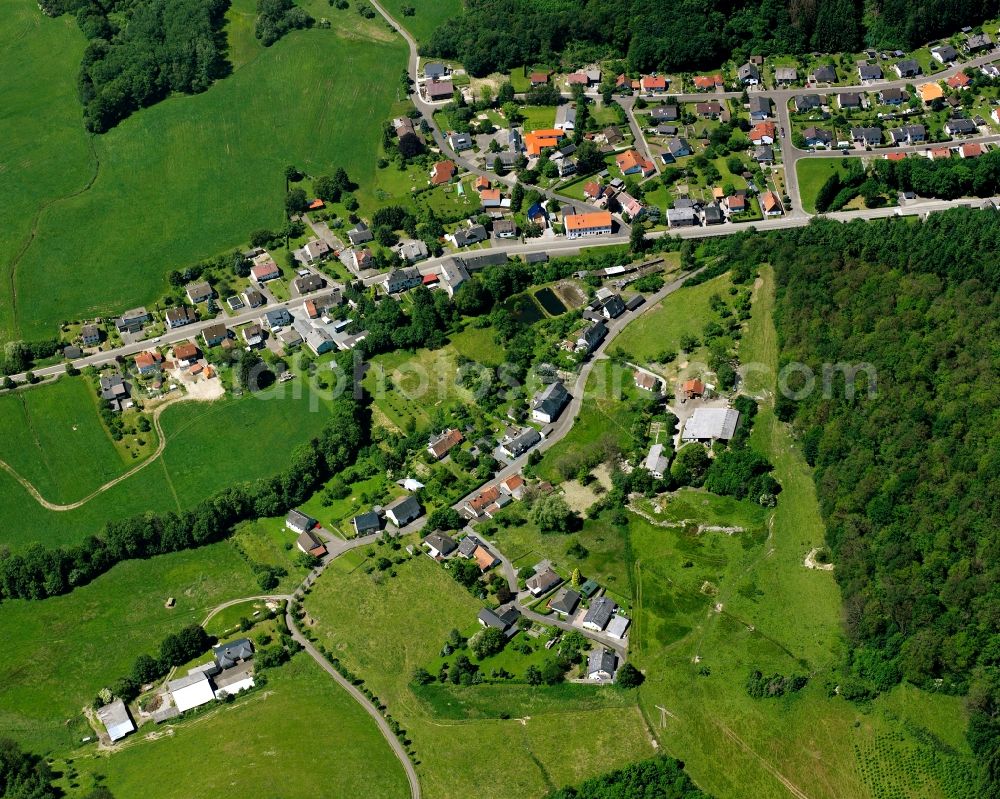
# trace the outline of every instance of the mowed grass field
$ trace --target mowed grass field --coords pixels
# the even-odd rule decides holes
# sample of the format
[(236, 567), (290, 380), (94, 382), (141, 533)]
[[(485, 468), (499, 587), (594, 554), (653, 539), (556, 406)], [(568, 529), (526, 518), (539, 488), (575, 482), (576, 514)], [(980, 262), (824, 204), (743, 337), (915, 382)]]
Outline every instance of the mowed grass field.
[[(330, 17), (332, 28), (293, 32), (267, 50), (247, 40), (249, 26), (233, 22), (235, 72), (198, 96), (176, 96), (134, 115), (94, 141), (101, 168), (89, 190), (48, 207), (39, 218), (38, 234), (18, 266), (14, 283), (17, 293), (16, 316), (21, 335), (28, 338), (52, 335), (59, 320), (120, 311), (137, 304), (151, 304), (166, 288), (166, 272), (243, 244), (253, 229), (283, 225), (284, 167), (292, 163), (313, 176), (331, 172), (337, 165), (346, 167), (363, 200), (372, 196), (380, 126), (396, 98), (407, 51), (400, 37), (389, 32), (381, 20), (366, 21), (353, 11), (340, 13), (317, 3), (314, 15)], [(52, 181), (42, 173), (53, 168), (78, 176), (70, 185), (80, 189), (92, 164), (84, 150), (63, 152), (62, 141), (43, 138), (35, 157), (7, 164), (15, 216), (8, 215), (10, 225), (24, 230), (36, 208), (34, 184)], [(78, 50), (64, 62), (60, 79), (68, 84), (70, 92), (43, 97), (43, 105), (21, 104), (24, 115), (35, 114), (41, 126), (53, 105), (79, 119), (80, 107), (72, 93), (79, 61)], [(23, 59), (21, 47), (36, 47), (37, 30), (29, 27), (21, 39), (5, 48)], [(48, 33), (35, 61), (45, 62), (57, 49)], [(69, 19), (42, 22), (42, 30), (74, 23)], [(30, 0), (14, 0), (31, 14), (42, 16)], [(24, 76), (25, 92), (41, 94), (30, 76)], [(10, 308), (12, 297), (7, 283), (0, 305)], [(23, 124), (20, 113), (5, 120), (13, 129)], [(249, 0), (238, 0), (237, 12), (253, 8)], [(8, 32), (11, 41), (21, 28)]]
[[(5, 432), (0, 439), (0, 459), (4, 460), (51, 502), (66, 503), (80, 499), (106, 482), (123, 473), (140, 461), (124, 461), (98, 415), (96, 395), (88, 379), (81, 377), (64, 377), (54, 383), (0, 396), (0, 428)], [(151, 430), (145, 437), (155, 439), (156, 433)]]
[[(261, 593), (249, 567), (230, 542), (138, 561), (124, 562), (90, 584), (76, 589), (70, 594), (41, 601), (7, 601), (0, 605), (0, 640), (5, 641), (0, 654), (0, 729), (40, 753), (75, 749), (83, 735), (90, 734), (80, 710), (90, 703), (97, 691), (128, 672), (136, 656), (144, 652), (156, 656), (161, 639), (187, 625), (201, 622), (211, 608), (229, 599)], [(174, 597), (177, 605), (169, 610), (164, 605), (168, 597)]]
[(396, 567), (396, 578), (383, 574), (378, 581), (359, 568), (362, 553), (351, 553), (330, 566), (304, 603), (320, 641), (369, 686), (388, 707), (389, 712), (406, 729), (416, 751), (423, 796), (429, 799), (476, 796), (482, 799), (534, 796), (652, 754), (652, 749), (636, 705), (623, 706), (619, 698), (581, 710), (579, 697), (570, 705), (512, 701), (510, 697), (529, 697), (536, 692), (523, 685), (488, 687), (491, 703), (514, 716), (509, 719), (475, 717), (489, 710), (474, 702), (471, 709), (467, 691), (456, 692), (454, 703), (469, 708), (457, 718), (450, 702), (437, 695), (427, 702), (412, 692), (409, 682), (413, 669), (434, 660), (452, 627), (463, 629), (474, 623), (481, 604), (437, 564), (422, 554)]
[[(782, 489), (777, 506), (765, 522), (744, 533), (688, 535), (680, 529), (632, 528), (628, 555), (635, 578), (635, 614), (631, 652), (648, 677), (639, 699), (665, 751), (683, 760), (698, 785), (721, 799), (744, 797), (784, 799), (797, 791), (811, 799), (837, 799), (841, 797), (918, 796), (934, 799), (966, 795), (963, 786), (971, 784), (971, 759), (961, 733), (963, 715), (959, 698), (935, 696), (903, 687), (867, 705), (854, 705), (830, 694), (829, 677), (844, 655), (839, 591), (832, 572), (807, 570), (802, 563), (808, 550), (823, 543), (824, 530), (809, 469), (767, 401), (758, 415), (751, 441), (773, 461)], [(777, 364), (772, 316), (773, 274), (764, 267), (751, 323), (741, 349), (742, 360)], [(802, 692), (775, 699), (752, 699), (745, 691), (746, 678), (754, 668), (766, 673), (806, 674), (811, 680)], [(700, 505), (687, 502), (684, 517)], [(661, 718), (659, 706), (671, 713)]]
[[(386, 0), (380, 3), (421, 45), (428, 42), (434, 30), (447, 20), (461, 12), (463, 5), (462, 0)], [(413, 16), (404, 16), (402, 10), (405, 6), (414, 10)]]
[[(316, 796), (344, 799), (363, 796), (375, 799), (404, 799), (410, 795), (403, 769), (368, 714), (303, 652), (283, 667), (267, 671), (267, 685), (232, 704), (214, 708), (191, 722), (172, 725), (171, 735), (130, 738), (123, 749), (109, 756), (91, 755), (73, 758), (80, 785), (88, 789), (98, 775), (115, 796), (140, 796), (157, 799), (235, 795), (255, 799)], [(162, 779), (151, 779), (152, 774), (170, 775)]]
[[(286, 468), (294, 448), (317, 434), (329, 418), (329, 403), (315, 394), (297, 379), (260, 393), (208, 403), (182, 402), (165, 409), (160, 419), (167, 441), (162, 457), (78, 508), (66, 512), (47, 511), (11, 476), (0, 469), (0, 544), (18, 549), (35, 540), (51, 546), (77, 542), (99, 532), (105, 521), (148, 511), (161, 512), (188, 508), (232, 483), (272, 475)], [(67, 464), (64, 468), (86, 470), (88, 461), (84, 458)], [(97, 425), (96, 409), (85, 396), (78, 401), (84, 407), (89, 402)], [(37, 425), (45, 425), (47, 417), (39, 417)]]
[[(11, 275), (14, 262), (30, 240), (37, 211), (48, 203), (84, 188), (94, 174), (96, 163), (83, 128), (81, 107), (77, 98), (76, 77), (86, 42), (74, 18), (69, 15), (54, 20), (44, 15), (33, 0), (5, 0), (0, 17), (0, 72), (3, 76), (3, 102), (0, 106), (0, 189), (3, 222), (0, 226), (0, 341), (9, 337), (15, 325)], [(74, 264), (64, 264), (63, 269), (71, 269)], [(34, 300), (44, 304), (44, 296)]]
[(657, 308), (648, 312), (631, 324), (615, 339), (614, 348), (624, 350), (630, 358), (641, 363), (655, 361), (658, 355), (666, 351), (680, 352), (680, 339), (685, 333), (700, 337), (704, 324), (714, 318), (708, 299), (716, 293), (727, 299), (731, 280), (728, 273), (695, 286), (682, 288), (666, 297)]
[(804, 158), (795, 163), (803, 209), (809, 213), (816, 213), (816, 198), (821, 187), (835, 172), (842, 176), (846, 174), (847, 170), (842, 164), (844, 157), (832, 157), (828, 158)]

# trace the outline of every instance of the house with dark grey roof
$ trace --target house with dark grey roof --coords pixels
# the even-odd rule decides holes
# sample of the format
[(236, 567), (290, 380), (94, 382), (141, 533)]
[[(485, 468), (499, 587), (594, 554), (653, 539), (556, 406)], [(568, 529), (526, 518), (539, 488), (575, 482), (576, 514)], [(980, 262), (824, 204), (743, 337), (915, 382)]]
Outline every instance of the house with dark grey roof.
[(855, 142), (860, 143), (866, 146), (875, 146), (881, 143), (882, 139), (882, 130), (877, 127), (853, 127), (851, 131), (852, 138)]
[(774, 150), (773, 145), (762, 144), (754, 148), (753, 157), (754, 161), (758, 163), (774, 163)]
[(352, 525), (357, 535), (364, 535), (381, 530), (381, 519), (378, 512), (370, 511), (359, 515), (352, 518)]
[(572, 589), (568, 588), (560, 593), (560, 595), (549, 602), (549, 608), (554, 612), (562, 616), (568, 616), (574, 613), (580, 601), (580, 594)]
[(562, 582), (562, 578), (550, 568), (547, 568), (527, 579), (525, 583), (527, 590), (535, 597), (539, 597), (547, 593)]
[(993, 42), (990, 36), (984, 32), (984, 33), (973, 34), (968, 37), (965, 43), (965, 49), (970, 53), (974, 53), (991, 50), (993, 47)]
[(429, 62), (424, 65), (423, 72), (425, 78), (429, 80), (438, 80), (444, 77), (448, 74), (448, 70), (444, 64), (439, 62)]
[(958, 59), (958, 53), (954, 47), (948, 44), (940, 46), (932, 47), (930, 51), (932, 57), (940, 63), (945, 64), (953, 62)]
[(495, 611), (489, 608), (483, 608), (479, 613), (477, 618), (479, 622), (483, 627), (500, 629), (504, 633), (509, 635), (516, 631), (516, 625), (521, 614), (512, 603), (507, 605), (499, 607)]
[(616, 318), (626, 311), (625, 305), (619, 294), (613, 294), (604, 301), (601, 307), (601, 313), (604, 318), (608, 320)]
[(112, 410), (119, 412), (132, 406), (131, 395), (131, 384), (123, 379), (121, 375), (116, 373), (108, 376), (101, 376), (99, 380), (100, 394), (101, 399), (107, 401), (110, 405)]
[(443, 533), (436, 532), (429, 535), (424, 539), (423, 544), (427, 549), (430, 556), (435, 559), (448, 556), (456, 550), (457, 546), (454, 540), (449, 536)]
[(901, 89), (895, 87), (892, 87), (881, 90), (878, 94), (879, 102), (886, 105), (899, 105), (905, 102), (908, 98), (907, 93)]
[(652, 120), (659, 122), (676, 122), (679, 118), (679, 107), (675, 104), (656, 105), (650, 111)]
[(592, 352), (603, 340), (607, 334), (607, 327), (603, 321), (597, 321), (582, 332), (577, 340), (575, 347), (575, 352), (588, 354)]
[(323, 542), (311, 531), (305, 531), (298, 536), (296, 543), (297, 548), (302, 552), (321, 558), (327, 555), (327, 550)]
[(253, 646), (248, 638), (241, 638), (212, 648), (213, 654), (216, 663), (221, 669), (226, 670), (253, 658)]
[(755, 64), (748, 62), (738, 68), (737, 74), (738, 78), (743, 85), (757, 85), (760, 81), (760, 73), (758, 68)]
[(805, 112), (820, 109), (822, 106), (822, 98), (817, 94), (805, 94), (795, 96), (793, 100), (796, 112)]
[(819, 146), (829, 146), (832, 141), (832, 134), (827, 130), (814, 126), (806, 128), (803, 132), (803, 136), (806, 146), (812, 147)]
[(617, 607), (616, 603), (605, 595), (597, 598), (593, 601), (584, 618), (582, 626), (587, 629), (598, 632), (603, 631), (608, 624)]
[(879, 81), (883, 79), (883, 72), (880, 66), (876, 64), (863, 64), (858, 67), (859, 78), (862, 82)]
[(145, 323), (151, 320), (151, 315), (143, 306), (127, 311), (115, 320), (116, 327), (120, 333), (127, 332), (135, 333), (140, 331)]
[(769, 98), (762, 96), (756, 95), (749, 98), (748, 105), (749, 114), (751, 122), (758, 122), (763, 121), (770, 116), (771, 108), (771, 102)]
[(847, 109), (861, 109), (863, 106), (863, 97), (861, 93), (853, 92), (838, 93), (838, 104), (840, 108)]
[(96, 324), (86, 324), (81, 326), (80, 337), (81, 335), (81, 341), (84, 346), (93, 346), (100, 343), (100, 330)]
[(351, 244), (356, 246), (373, 240), (373, 235), (371, 231), (363, 221), (359, 221), (354, 228), (348, 231), (347, 235)]
[(168, 329), (175, 329), (193, 323), (197, 321), (197, 316), (192, 309), (186, 306), (180, 306), (168, 309), (165, 313), (165, 321)]
[(291, 530), (298, 533), (302, 533), (312, 529), (317, 525), (317, 520), (307, 515), (296, 509), (288, 511), (285, 522), (286, 527)]
[(949, 136), (966, 135), (970, 135), (976, 133), (978, 129), (974, 121), (966, 118), (950, 119), (945, 125), (945, 131)]
[(532, 420), (548, 424), (553, 422), (558, 418), (562, 411), (570, 401), (571, 397), (561, 381), (555, 381), (547, 386), (544, 390), (535, 396), (532, 407)]
[(411, 495), (399, 498), (387, 506), (385, 511), (386, 515), (392, 523), (398, 527), (402, 527), (408, 524), (420, 516), (423, 511), (418, 501)]
[(918, 62), (914, 59), (906, 59), (895, 63), (894, 68), (900, 78), (914, 77), (921, 74), (922, 70)]
[(466, 558), (472, 558), (477, 548), (484, 544), (477, 536), (471, 534), (464, 537), (458, 545), (458, 554)]
[(894, 144), (916, 144), (926, 141), (926, 129), (924, 125), (918, 124), (906, 125), (890, 131), (890, 135)]
[(507, 457), (512, 459), (518, 457), (535, 445), (541, 440), (541, 436), (537, 430), (531, 427), (527, 427), (512, 436), (504, 440), (501, 444), (500, 449)]
[(602, 648), (591, 652), (588, 658), (588, 664), (587, 671), (588, 679), (604, 682), (612, 682), (617, 669), (617, 657), (613, 651)]
[(813, 81), (819, 83), (835, 83), (837, 80), (837, 75), (834, 67), (827, 65), (820, 65), (813, 71), (812, 76)]
[(796, 67), (776, 67), (774, 71), (774, 76), (776, 84), (782, 85), (786, 85), (796, 81), (798, 79)]
[(314, 273), (297, 277), (293, 282), (298, 294), (302, 295), (319, 290), (325, 287), (326, 283), (325, 279), (321, 275)]

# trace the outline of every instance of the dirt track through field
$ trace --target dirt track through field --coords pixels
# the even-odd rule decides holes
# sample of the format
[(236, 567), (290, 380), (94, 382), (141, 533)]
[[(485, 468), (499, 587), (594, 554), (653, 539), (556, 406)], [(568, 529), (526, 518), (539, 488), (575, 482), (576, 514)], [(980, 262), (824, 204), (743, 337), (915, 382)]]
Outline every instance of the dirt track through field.
[(160, 415), (164, 409), (184, 399), (182, 396), (170, 400), (159, 406), (152, 412), (152, 422), (159, 439), (157, 449), (144, 461), (123, 474), (107, 482), (82, 499), (68, 504), (58, 504), (50, 502), (43, 497), (34, 485), (21, 475), (9, 464), (0, 458), (0, 467), (7, 472), (24, 487), (27, 492), (43, 507), (50, 511), (62, 512), (72, 510), (80, 507), (157, 460), (165, 449), (167, 440), (160, 423)]
[(758, 759), (765, 769), (781, 782), (790, 793), (797, 799), (810, 799), (810, 797), (783, 775), (770, 763), (754, 750), (733, 731), (728, 727), (720, 722), (716, 721), (717, 726), (720, 728), (724, 735), (735, 743), (746, 752)]

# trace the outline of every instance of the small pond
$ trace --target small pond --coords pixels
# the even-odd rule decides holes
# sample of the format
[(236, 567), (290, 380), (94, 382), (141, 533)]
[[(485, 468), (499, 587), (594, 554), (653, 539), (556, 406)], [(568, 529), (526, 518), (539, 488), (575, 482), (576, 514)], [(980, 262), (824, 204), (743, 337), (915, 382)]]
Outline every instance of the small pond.
[(505, 306), (517, 321), (526, 325), (531, 325), (544, 319), (544, 315), (538, 305), (530, 295), (526, 294), (522, 294), (511, 298), (505, 303)]
[(553, 291), (551, 288), (544, 288), (535, 293), (535, 297), (545, 311), (552, 316), (557, 316), (567, 311), (567, 307)]

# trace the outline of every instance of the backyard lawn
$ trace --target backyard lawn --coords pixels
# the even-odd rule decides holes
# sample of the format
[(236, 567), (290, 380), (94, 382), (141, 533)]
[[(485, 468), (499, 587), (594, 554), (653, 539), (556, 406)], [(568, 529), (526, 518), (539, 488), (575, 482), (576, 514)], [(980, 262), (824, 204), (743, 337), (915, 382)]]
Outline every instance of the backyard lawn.
[(802, 205), (804, 210), (810, 213), (816, 213), (816, 199), (820, 189), (827, 180), (834, 174), (846, 175), (848, 170), (843, 164), (847, 159), (843, 157), (831, 157), (829, 158), (801, 158), (796, 164), (796, 168)]

